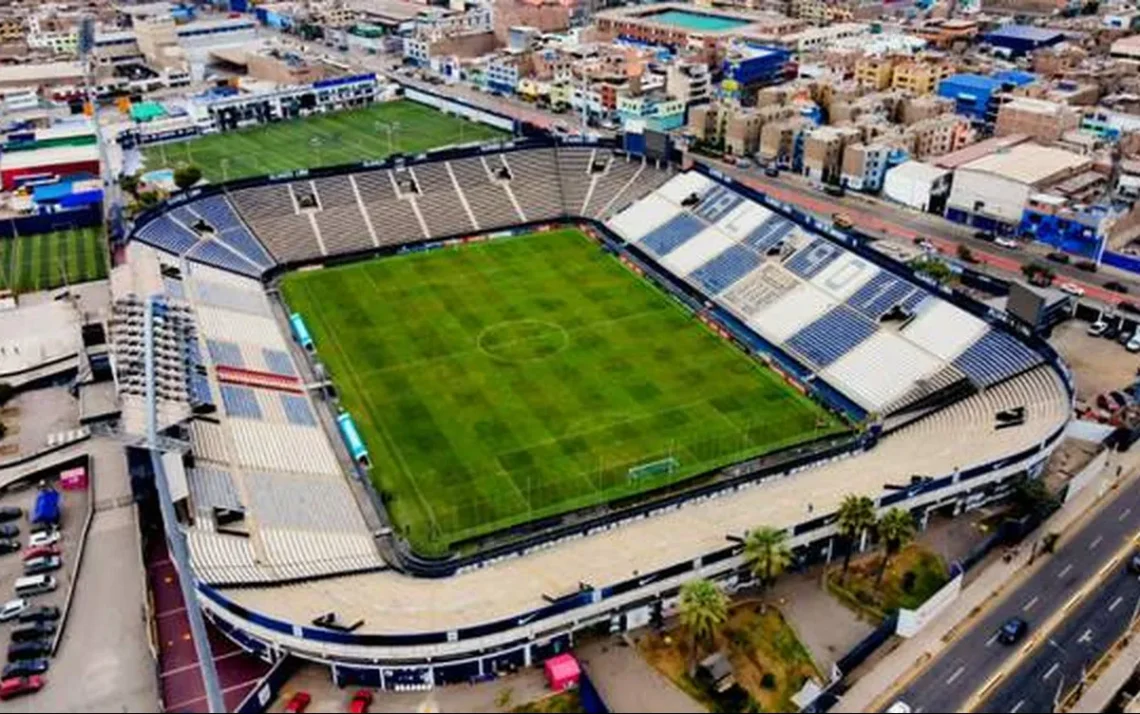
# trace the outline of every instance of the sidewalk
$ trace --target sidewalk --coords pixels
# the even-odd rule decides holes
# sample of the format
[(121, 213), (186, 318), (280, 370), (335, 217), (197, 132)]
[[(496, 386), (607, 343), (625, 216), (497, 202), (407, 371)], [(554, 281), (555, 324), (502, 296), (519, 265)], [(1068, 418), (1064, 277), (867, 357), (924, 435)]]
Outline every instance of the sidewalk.
[[(986, 607), (1043, 564), (1049, 562), (1048, 558), (1037, 558), (1035, 567), (1028, 562), (1033, 548), (1023, 547), (1019, 555), (1007, 563), (999, 559), (972, 577), (952, 604), (912, 639), (896, 641), (895, 649), (879, 660), (878, 664), (859, 678), (833, 709), (840, 712), (860, 712), (891, 704), (884, 700), (901, 680), (908, 681), (954, 641), (957, 631), (970, 625)], [(1115, 476), (1117, 464), (1124, 467), (1125, 474), (1121, 480), (1134, 478), (1140, 461), (1140, 451), (1129, 454), (1112, 456), (1102, 475), (1090, 483), (1037, 530), (1038, 537), (1051, 532), (1061, 533), (1108, 500), (1106, 496), (1119, 484)]]
[(684, 714), (703, 712), (702, 706), (680, 690), (641, 657), (631, 640), (610, 637), (591, 642), (575, 649), (575, 653), (608, 708), (613, 712), (674, 712)]
[(1140, 637), (1134, 637), (1127, 646), (1115, 653), (1113, 661), (1107, 668), (1068, 710), (1075, 712), (1104, 712), (1140, 664)]

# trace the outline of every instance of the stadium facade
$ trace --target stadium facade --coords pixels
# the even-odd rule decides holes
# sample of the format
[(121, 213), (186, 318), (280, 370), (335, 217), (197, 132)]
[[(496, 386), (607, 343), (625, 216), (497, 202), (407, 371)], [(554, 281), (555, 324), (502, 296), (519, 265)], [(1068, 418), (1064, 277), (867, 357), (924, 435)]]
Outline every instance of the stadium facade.
[[(242, 647), (271, 661), (287, 653), (330, 665), (338, 681), (395, 689), (431, 687), (530, 664), (569, 647), (584, 628), (629, 629), (674, 611), (679, 585), (695, 576), (714, 578), (730, 589), (745, 582), (739, 538), (759, 525), (786, 529), (801, 564), (832, 557), (835, 509), (848, 492), (869, 495), (879, 508), (903, 506), (924, 522), (934, 510), (957, 514), (1003, 496), (1016, 476), (1039, 474), (1067, 425), (1074, 393), (1068, 368), (1047, 344), (1008, 325), (1005, 317), (867, 248), (851, 237), (759, 194), (698, 163), (689, 170), (628, 154), (610, 142), (558, 143), (541, 138), (232, 182), (184, 193), (136, 220), (124, 263), (111, 275), (117, 315), (113, 346), (127, 430), (143, 435), (150, 420), (161, 434), (162, 470), (187, 543), (198, 600), (208, 618)], [(790, 450), (774, 458), (727, 466), (701, 487), (531, 533), (478, 553), (434, 560), (418, 557), (389, 531), (382, 504), (338, 433), (333, 411), (309, 388), (323, 379), (313, 355), (296, 344), (273, 281), (286, 270), (413, 250), (427, 250), (568, 222), (584, 227), (596, 241), (798, 388), (866, 427), (852, 438)]]

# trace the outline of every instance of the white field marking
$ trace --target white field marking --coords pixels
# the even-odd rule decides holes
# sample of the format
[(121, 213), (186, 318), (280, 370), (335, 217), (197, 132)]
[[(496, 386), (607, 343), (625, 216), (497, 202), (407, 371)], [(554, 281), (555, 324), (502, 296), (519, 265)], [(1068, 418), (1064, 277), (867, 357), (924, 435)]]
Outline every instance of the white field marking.
[(1122, 511), (1117, 519), (1118, 522), (1123, 521), (1132, 511), (1132, 507), (1127, 507)]
[(1042, 681), (1047, 681), (1056, 671), (1059, 668), (1060, 664), (1059, 662), (1054, 662), (1053, 664), (1042, 677)]
[(1089, 628), (1078, 638), (1077, 643), (1080, 644), (1091, 642), (1092, 633), (1092, 629)]
[(964, 666), (960, 666), (946, 681), (946, 685), (949, 686), (953, 684), (964, 672)]
[(1039, 596), (1035, 596), (1027, 602), (1023, 608), (1023, 612), (1026, 612), (1036, 605), (1039, 599)]
[(986, 641), (985, 646), (987, 647), (991, 646), (997, 639), (1000, 633), (996, 632)]
[(1119, 596), (1108, 606), (1107, 611), (1112, 612), (1116, 607), (1120, 605), (1123, 600), (1123, 596)]

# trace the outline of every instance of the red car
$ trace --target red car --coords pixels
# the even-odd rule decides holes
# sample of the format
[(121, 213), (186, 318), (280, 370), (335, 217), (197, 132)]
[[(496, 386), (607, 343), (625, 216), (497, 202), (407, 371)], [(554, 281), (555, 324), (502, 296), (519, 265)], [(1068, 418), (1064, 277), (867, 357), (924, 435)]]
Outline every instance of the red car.
[(284, 711), (290, 714), (302, 714), (307, 708), (311, 701), (311, 696), (308, 692), (300, 691), (293, 695), (285, 706)]
[(5, 700), (26, 694), (37, 692), (43, 687), (45, 683), (42, 677), (37, 675), (22, 677), (15, 677), (3, 680), (0, 684), (0, 700)]
[(57, 544), (41, 546), (25, 549), (22, 559), (26, 561), (42, 557), (59, 556), (61, 551)]
[(367, 714), (370, 706), (373, 700), (372, 690), (362, 689), (355, 693), (350, 703), (349, 710), (350, 714)]

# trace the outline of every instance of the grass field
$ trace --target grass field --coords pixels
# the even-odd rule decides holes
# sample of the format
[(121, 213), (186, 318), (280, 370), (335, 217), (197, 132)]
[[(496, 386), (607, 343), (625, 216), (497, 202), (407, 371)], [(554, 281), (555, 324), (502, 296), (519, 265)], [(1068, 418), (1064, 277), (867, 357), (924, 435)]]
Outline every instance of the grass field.
[[(382, 158), (393, 152), (416, 153), (447, 145), (506, 137), (505, 133), (488, 126), (445, 114), (429, 107), (405, 100), (375, 104), (363, 109), (321, 115), (264, 126), (208, 136), (190, 141), (154, 146), (144, 150), (145, 170), (189, 164), (198, 165), (207, 180), (214, 181)], [(389, 132), (383, 127), (395, 124), (389, 146)]]
[[(519, 523), (647, 490), (738, 459), (844, 428), (836, 419), (714, 334), (657, 288), (636, 276), (576, 230), (565, 230), (287, 275), (283, 283), (284, 298), (307, 320), (321, 359), (329, 369), (370, 450), (376, 482), (397, 525), (421, 552), (440, 552), (456, 542)], [(670, 457), (677, 460), (676, 470), (631, 478), (629, 468)]]
[(89, 227), (0, 240), (0, 286), (21, 293), (54, 288), (64, 284), (65, 276), (69, 284), (105, 278), (107, 274), (106, 244), (101, 227)]

